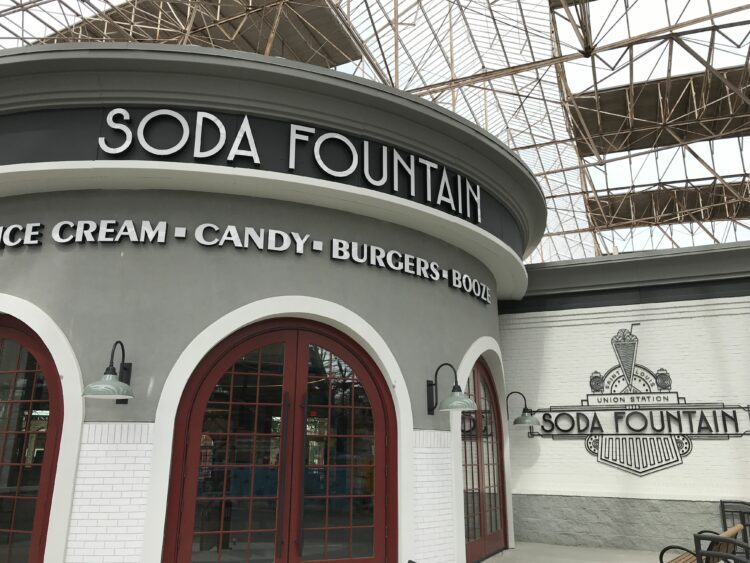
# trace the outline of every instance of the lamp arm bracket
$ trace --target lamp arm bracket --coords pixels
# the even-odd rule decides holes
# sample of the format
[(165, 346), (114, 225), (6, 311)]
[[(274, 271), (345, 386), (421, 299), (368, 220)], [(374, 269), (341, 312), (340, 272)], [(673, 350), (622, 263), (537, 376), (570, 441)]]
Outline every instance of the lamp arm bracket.
[(527, 408), (527, 401), (525, 396), (522, 392), (516, 391), (512, 391), (506, 395), (506, 418), (510, 419), (509, 418), (509, 398), (513, 395), (520, 395), (524, 401), (524, 405), (523, 410), (524, 412), (528, 411), (534, 414), (534, 412)]
[(435, 372), (434, 377), (434, 382), (437, 387), (437, 383), (438, 373), (440, 369), (446, 366), (450, 367), (453, 372), (454, 376), (454, 387), (458, 386), (457, 372), (455, 368), (452, 364), (448, 362), (444, 362), (438, 366)]
[(433, 415), (438, 403), (438, 388), (437, 384), (438, 374), (441, 369), (446, 366), (450, 367), (454, 375), (454, 382), (453, 391), (461, 391), (461, 390), (458, 384), (457, 373), (456, 369), (451, 363), (446, 362), (439, 365), (435, 371), (433, 381), (427, 380), (427, 400), (428, 414)]
[(125, 363), (125, 350), (123, 342), (117, 339), (113, 345), (111, 352), (110, 360), (109, 365), (114, 367), (114, 357), (117, 346), (119, 343), (121, 350), (121, 363)]

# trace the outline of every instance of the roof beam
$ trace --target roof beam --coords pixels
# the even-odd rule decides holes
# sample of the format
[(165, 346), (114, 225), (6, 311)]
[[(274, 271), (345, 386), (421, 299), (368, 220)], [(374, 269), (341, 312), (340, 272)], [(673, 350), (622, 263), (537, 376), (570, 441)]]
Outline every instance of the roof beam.
[(747, 104), (750, 105), (750, 98), (735, 84), (727, 79), (722, 73), (718, 71), (707, 61), (695, 51), (679, 36), (675, 36), (674, 41), (680, 45), (684, 50), (699, 62), (715, 77), (719, 80)]
[[(582, 52), (576, 52), (504, 68), (486, 71), (468, 76), (445, 81), (409, 90), (412, 94), (420, 96), (430, 95), (455, 88), (467, 86), (533, 70), (584, 58), (587, 56)], [(674, 34), (675, 30), (695, 25), (704, 22), (750, 9), (749, 5), (744, 5), (709, 14), (666, 27), (655, 30), (602, 46), (594, 46), (589, 56), (600, 53), (641, 43), (662, 40), (681, 35), (687, 35), (705, 32), (713, 29), (733, 27), (740, 25), (747, 25), (747, 21), (721, 25), (715, 25), (705, 28), (690, 30)]]
[(341, 10), (339, 6), (330, 0), (325, 0), (326, 4), (331, 12), (347, 34), (362, 56), (369, 64), (375, 73), (383, 84), (390, 84), (389, 78), (385, 73), (374, 56), (360, 36), (356, 31), (352, 29), (352, 25), (350, 20)]

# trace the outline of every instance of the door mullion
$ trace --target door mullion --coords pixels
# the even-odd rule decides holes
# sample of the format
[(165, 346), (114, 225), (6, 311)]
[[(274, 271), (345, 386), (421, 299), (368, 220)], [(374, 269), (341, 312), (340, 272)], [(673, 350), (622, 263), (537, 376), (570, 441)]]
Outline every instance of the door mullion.
[(299, 330), (291, 331), (285, 342), (284, 389), (289, 401), (289, 406), (286, 410), (286, 420), (282, 421), (285, 433), (283, 437), (284, 459), (283, 467), (280, 462), (279, 471), (284, 473), (284, 481), (279, 485), (277, 510), (279, 514), (279, 519), (277, 545), (281, 547), (276, 550), (275, 563), (286, 563), (290, 560), (291, 546), (293, 534), (294, 493), (295, 487), (297, 457), (296, 452), (298, 440), (298, 419), (296, 407), (299, 403), (297, 398), (298, 392), (297, 387), (298, 353)]
[[(295, 541), (296, 546), (295, 551), (297, 556), (301, 561), (304, 536), (302, 518), (304, 507), (304, 487), (305, 467), (306, 431), (306, 426), (308, 411), (308, 394), (305, 392), (302, 405), (303, 413), (302, 422), (303, 420), (303, 432), (300, 447), (296, 449), (302, 453), (301, 460), (301, 469), (302, 473), (301, 484), (299, 491), (298, 498), (300, 505), (296, 513), (300, 515), (298, 528), (296, 532)], [(304, 377), (305, 383), (307, 383), (307, 375), (305, 372)]]
[(305, 465), (305, 428), (307, 409), (307, 376), (308, 366), (307, 343), (301, 331), (295, 331), (295, 343), (293, 348), (295, 352), (294, 370), (289, 373), (293, 376), (294, 394), (293, 408), (294, 414), (293, 438), (289, 458), (291, 478), (288, 488), (289, 492), (289, 500), (286, 504), (289, 512), (288, 543), (286, 558), (282, 563), (289, 563), (301, 560), (302, 543), (302, 523)]
[(474, 379), (474, 395), (477, 405), (477, 422), (476, 426), (478, 461), (479, 499), (480, 521), (480, 538), (485, 541), (487, 533), (486, 510), (486, 504), (484, 496), (485, 484), (485, 457), (483, 440), (485, 423), (482, 410), (483, 390), (481, 383), (481, 377), (477, 373)]
[(287, 469), (288, 465), (287, 461), (289, 450), (289, 442), (291, 437), (289, 434), (289, 419), (291, 406), (288, 391), (284, 391), (281, 426), (280, 431), (281, 438), (280, 445), (278, 488), (277, 493), (277, 511), (279, 511), (279, 516), (277, 519), (277, 533), (275, 552), (275, 559), (278, 561), (284, 557), (283, 551), (284, 545), (284, 531), (287, 527), (285, 508), (285, 501), (288, 497), (287, 484)]

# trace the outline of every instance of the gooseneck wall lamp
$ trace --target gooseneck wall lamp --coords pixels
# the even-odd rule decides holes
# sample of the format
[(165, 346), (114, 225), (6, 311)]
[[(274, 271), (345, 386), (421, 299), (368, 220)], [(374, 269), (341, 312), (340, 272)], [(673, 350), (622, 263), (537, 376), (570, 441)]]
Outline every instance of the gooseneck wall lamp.
[[(113, 399), (126, 401), (133, 398), (132, 390), (129, 384), (131, 375), (132, 363), (125, 363), (125, 352), (123, 343), (119, 340), (114, 343), (111, 353), (109, 364), (106, 368), (101, 378), (85, 387), (83, 394), (84, 398), (99, 399)], [(120, 376), (114, 366), (114, 362), (115, 350), (119, 344), (121, 351)]]
[(533, 411), (527, 407), (526, 397), (521, 392), (513, 391), (506, 396), (506, 413), (509, 415), (508, 401), (510, 397), (515, 394), (520, 395), (524, 401), (524, 406), (521, 415), (512, 420), (514, 425), (535, 426), (541, 426), (540, 421), (534, 415), (534, 411)]
[[(427, 400), (428, 414), (433, 415), (436, 409), (440, 411), (455, 411), (476, 410), (477, 406), (475, 402), (463, 392), (458, 382), (456, 369), (449, 363), (443, 363), (436, 369), (433, 381), (427, 380)], [(454, 383), (451, 394), (438, 404), (437, 384), (438, 372), (445, 366), (450, 367), (454, 374)]]

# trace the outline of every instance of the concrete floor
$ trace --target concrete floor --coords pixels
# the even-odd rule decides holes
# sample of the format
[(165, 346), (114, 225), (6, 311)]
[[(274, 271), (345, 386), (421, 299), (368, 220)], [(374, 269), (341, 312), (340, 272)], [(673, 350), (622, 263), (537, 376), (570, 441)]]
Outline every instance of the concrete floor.
[(489, 559), (484, 563), (543, 563), (548, 562), (565, 563), (658, 563), (658, 553), (643, 551), (630, 551), (615, 549), (561, 546), (535, 543), (517, 543), (515, 549), (505, 551)]

